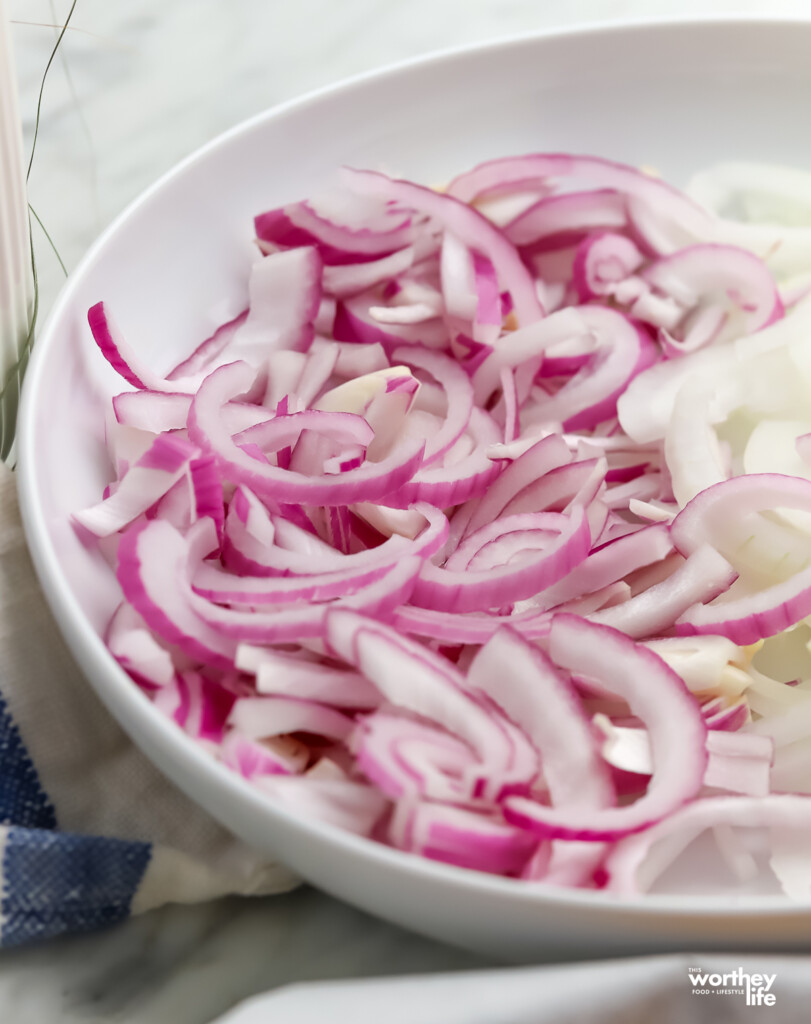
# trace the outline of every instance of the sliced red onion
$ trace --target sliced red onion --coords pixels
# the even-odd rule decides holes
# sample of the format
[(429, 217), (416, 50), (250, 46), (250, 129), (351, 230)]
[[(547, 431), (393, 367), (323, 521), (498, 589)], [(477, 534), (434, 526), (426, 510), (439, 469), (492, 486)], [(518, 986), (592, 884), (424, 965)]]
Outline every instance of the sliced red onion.
[(506, 615), (454, 613), (405, 605), (395, 612), (393, 623), (397, 629), (406, 634), (425, 637), (448, 644), (480, 645), (486, 643), (502, 625), (509, 625), (529, 639), (545, 638), (549, 632), (552, 616), (548, 613), (530, 612)]
[[(704, 244), (687, 247), (649, 265), (642, 273), (643, 279), (661, 292), (673, 298), (686, 310), (693, 308), (706, 296), (721, 296), (725, 305), (731, 303), (740, 311), (743, 325), (739, 333), (751, 333), (781, 318), (783, 314), (783, 307), (773, 277), (763, 262), (753, 255), (734, 246), (711, 244)], [(682, 353), (697, 350), (713, 335), (699, 329), (687, 327), (678, 350)]]
[[(515, 721), (523, 724), (541, 756), (544, 783), (552, 806), (599, 809), (611, 807), (616, 803), (614, 789), (575, 689), (570, 680), (558, 671), (542, 652), (510, 629), (502, 628), (481, 649), (472, 662), (468, 674), (469, 683), (482, 689)], [(558, 862), (567, 860), (567, 851), (554, 849), (546, 873), (547, 880), (553, 881), (559, 869)], [(603, 854), (602, 844), (594, 844), (590, 865), (593, 871)], [(582, 858), (580, 864), (585, 880), (589, 860)]]
[(350, 343), (335, 342), (316, 336), (309, 352), (313, 355), (323, 349), (336, 354), (333, 370), (335, 375), (345, 380), (351, 379), (388, 368), (389, 364), (382, 346), (378, 344), (365, 345)]
[(326, 665), (316, 661), (307, 661), (270, 648), (252, 648), (244, 644), (238, 646), (236, 656), (236, 667), (255, 675), (257, 691), (261, 694), (289, 697), (326, 704), (339, 708), (374, 708), (380, 703), (380, 696), (376, 688), (359, 674), (341, 670), (332, 665)]
[(706, 714), (706, 705), (703, 709), (708, 729), (714, 732), (728, 732), (735, 733), (751, 722), (750, 709), (745, 698), (735, 703), (719, 710), (712, 714)]
[(254, 607), (303, 601), (321, 602), (352, 594), (383, 578), (392, 565), (377, 563), (366, 567), (299, 577), (284, 577), (243, 576), (235, 578), (229, 573), (212, 565), (200, 565), (193, 578), (192, 587), (196, 593), (218, 604), (239, 605)]
[(304, 412), (278, 415), (260, 422), (235, 435), (233, 439), (235, 445), (257, 445), (266, 454), (273, 453), (284, 447), (296, 443), (303, 431), (327, 435), (341, 445), (354, 444), (367, 447), (375, 437), (368, 423), (361, 417), (349, 412), (327, 412), (319, 410), (310, 410)]
[(681, 615), (675, 625), (676, 633), (681, 636), (716, 634), (725, 636), (739, 644), (751, 644), (792, 627), (811, 613), (811, 567), (786, 581), (766, 588), (757, 593), (718, 601), (711, 604), (694, 606)]
[(387, 353), (404, 344), (411, 344), (433, 349), (444, 349), (449, 347), (448, 331), (444, 322), (439, 318), (411, 324), (386, 324), (384, 329), (371, 313), (371, 309), (379, 305), (383, 297), (373, 290), (350, 297), (338, 303), (333, 329), (334, 338), (339, 342), (365, 344), (380, 344)]
[(707, 743), (709, 758), (705, 779), (706, 786), (751, 796), (767, 796), (770, 791), (770, 769), (774, 755), (774, 746), (769, 738), (736, 731), (712, 729), (708, 732)]
[(161, 434), (138, 460), (124, 475), (114, 493), (95, 506), (74, 514), (73, 519), (84, 528), (99, 537), (107, 537), (119, 531), (132, 522), (154, 504), (188, 473), (190, 463), (199, 453), (198, 449), (187, 441), (169, 434)]
[[(406, 556), (416, 556), (426, 560), (441, 548), (447, 535), (447, 521), (440, 511), (427, 504), (414, 505), (412, 511), (417, 514), (421, 527), (412, 541), (396, 533), (376, 547), (349, 554), (338, 553), (315, 537), (280, 518), (276, 528), (262, 503), (246, 489), (238, 487), (232, 502), (233, 517), (229, 514), (225, 542), (231, 544), (227, 556), (235, 549), (239, 557), (233, 564), (248, 575), (263, 576), (280, 576), (290, 573), (302, 576), (313, 576), (318, 568), (326, 572), (357, 571), (377, 565), (389, 565)], [(246, 517), (244, 521), (238, 515), (239, 510)]]
[[(295, 390), (296, 396), (303, 407), (313, 406), (316, 399), (326, 387), (335, 370), (338, 354), (335, 349), (319, 349), (313, 352), (308, 352), (302, 371)], [(273, 369), (272, 356), (268, 364), (271, 373)], [(287, 412), (295, 412), (293, 408), (288, 408)]]
[[(474, 251), (473, 256), (474, 275), (477, 299), (476, 316), (476, 324), (481, 331), (492, 326), (498, 328), (500, 332), (504, 315), (505, 302), (499, 290), (497, 274), (492, 262)], [(509, 301), (509, 311), (512, 311), (512, 300), (508, 291), (506, 296)], [(487, 341), (486, 336), (482, 340)]]
[[(275, 528), (267, 509), (249, 489), (240, 486), (235, 489), (225, 521), (222, 554), (224, 564), (240, 574), (255, 575), (274, 575), (273, 567), (268, 565), (266, 554), (275, 552)], [(278, 574), (284, 574), (282, 569)]]
[(627, 483), (642, 476), (647, 472), (653, 472), (659, 463), (658, 456), (653, 454), (647, 455), (635, 452), (608, 451), (607, 456), (609, 467), (606, 474), (606, 483)]
[[(745, 828), (785, 829), (797, 836), (798, 841), (806, 843), (811, 827), (811, 799), (799, 796), (772, 796), (763, 797), (712, 797), (696, 800), (644, 832), (627, 838), (616, 845), (609, 855), (605, 865), (608, 878), (607, 889), (618, 894), (634, 895), (651, 887), (658, 877), (698, 835), (707, 829), (723, 824)], [(657, 845), (667, 840), (667, 850), (657, 851)]]
[(530, 552), (544, 549), (558, 537), (554, 532), (534, 529), (511, 529), (508, 525), (504, 531), (483, 543), (469, 558), (466, 568), (474, 572), (487, 571), (497, 567), (509, 564), (528, 556)]
[(466, 803), (470, 801), (470, 793), (462, 778), (474, 770), (478, 758), (470, 746), (444, 730), (420, 721), (386, 711), (378, 711), (360, 720), (352, 737), (352, 749), (361, 772), (392, 800), (424, 798), (449, 802)]
[(359, 835), (369, 835), (387, 808), (388, 800), (374, 787), (345, 777), (323, 778), (314, 779), (305, 774), (299, 776), (265, 775), (256, 776), (251, 780), (256, 788), (293, 813), (307, 820), (318, 820)]
[(449, 348), (457, 360), (469, 375), (473, 374), (492, 351), (493, 347), (475, 341), (471, 338), (461, 333), (451, 337)]
[(628, 703), (632, 713), (645, 724), (650, 738), (654, 770), (647, 792), (634, 803), (622, 807), (586, 810), (567, 806), (551, 808), (523, 797), (508, 797), (503, 806), (506, 820), (544, 836), (582, 840), (611, 840), (651, 826), (697, 795), (706, 771), (706, 724), (682, 680), (660, 659), (619, 632), (570, 615), (556, 615), (550, 630), (550, 653), (555, 663), (574, 673), (594, 680)]
[(182, 379), (188, 377), (194, 377), (213, 366), (221, 354), (230, 346), (237, 331), (247, 319), (249, 311), (245, 310), (216, 329), (213, 334), (199, 345), (192, 354), (180, 363), (167, 374), (167, 380)]
[(235, 729), (230, 729), (220, 747), (220, 754), (222, 762), (248, 779), (264, 775), (296, 775), (303, 771), (309, 759), (309, 751), (307, 747), (289, 737), (274, 737), (268, 740), (257, 741), (243, 736)]
[(566, 577), (539, 596), (535, 603), (540, 610), (552, 608), (614, 583), (636, 570), (664, 559), (673, 549), (666, 527), (656, 525), (644, 528), (631, 535), (625, 536), (600, 547), (590, 553), (587, 558)]
[(804, 463), (811, 463), (811, 433), (806, 433), (796, 438), (796, 448), (797, 452)]
[(468, 375), (450, 358), (442, 353), (419, 350), (416, 346), (397, 348), (392, 354), (392, 359), (411, 367), (427, 371), (441, 385), (446, 397), (446, 410), (444, 422), (434, 436), (426, 438), (426, 443), (423, 466), (426, 467), (446, 454), (459, 439), (467, 428), (474, 408), (473, 392)]
[(776, 509), (796, 509), (806, 512), (811, 511), (811, 480), (775, 474), (750, 474), (721, 482), (707, 488), (689, 502), (671, 523), (671, 536), (676, 547), (682, 554), (688, 554), (704, 543), (711, 543), (734, 563), (750, 564), (764, 574), (789, 573), (807, 563), (807, 546), (801, 534), (760, 514)]
[(531, 188), (524, 192), (514, 192), (501, 195), (494, 195), (478, 200), (474, 204), (484, 215), (496, 225), (503, 228), (522, 213), (536, 203), (541, 196), (549, 194), (551, 190), (543, 187)]
[[(610, 608), (621, 604), (629, 600), (632, 595), (630, 586), (624, 581), (619, 581), (591, 593), (556, 606), (556, 612), (565, 611), (585, 617), (604, 608)], [(522, 607), (519, 602), (515, 609)]]
[[(501, 517), (525, 513), (548, 511), (564, 511), (577, 497), (577, 502), (585, 506), (595, 499), (605, 479), (607, 469), (605, 459), (592, 457), (552, 469), (515, 495), (502, 509)], [(599, 536), (598, 531), (591, 534), (595, 538)]]
[(578, 247), (573, 262), (572, 279), (581, 301), (585, 302), (593, 298), (615, 294), (618, 286), (637, 270), (644, 261), (644, 257), (632, 240), (623, 235), (606, 232), (589, 235)]
[[(765, 737), (733, 732), (710, 730), (707, 735), (708, 760), (704, 780), (706, 786), (751, 796), (764, 796), (769, 794), (769, 773), (773, 755), (773, 744)], [(605, 759), (610, 765), (623, 771), (648, 776), (652, 773), (651, 749), (648, 734), (644, 729), (616, 726), (603, 716), (597, 715), (594, 721), (606, 738), (602, 752)]]
[(557, 307), (570, 305), (576, 296), (576, 291), (569, 283), (573, 279), (574, 265), (577, 247), (574, 243), (563, 247), (547, 249), (544, 245), (536, 250), (524, 250), (524, 259), (537, 279), (544, 283), (544, 287), (559, 292), (563, 289), (563, 296), (557, 299)]
[(88, 310), (88, 322), (94, 339), (105, 359), (120, 376), (135, 388), (161, 392), (193, 394), (199, 382), (200, 377), (173, 377), (171, 381), (160, 377), (142, 364), (134, 350), (128, 344), (107, 310), (104, 302), (99, 302)]
[(551, 238), (566, 239), (602, 229), (620, 229), (626, 226), (627, 218), (625, 197), (619, 192), (609, 188), (587, 192), (570, 192), (545, 196), (517, 216), (505, 226), (504, 231), (511, 242), (518, 247), (533, 247), (543, 240)]
[(176, 671), (170, 651), (158, 642), (140, 615), (127, 602), (122, 602), (110, 620), (104, 638), (109, 650), (120, 664), (133, 676), (142, 688), (152, 690), (172, 684)]
[(530, 323), (542, 318), (544, 314), (531, 278), (514, 248), (499, 230), (474, 209), (450, 194), (442, 194), (409, 182), (393, 180), (377, 172), (344, 169), (344, 180), (349, 187), (359, 193), (401, 203), (430, 217), (454, 235), (462, 242), (490, 260), (498, 276), (500, 285), (511, 294), (514, 309), (520, 323)]
[[(114, 396), (112, 401), (113, 409), (117, 421), (124, 426), (152, 433), (158, 433), (185, 428), (191, 401), (191, 395), (138, 390), (125, 392)], [(266, 410), (262, 409), (258, 411), (262, 419), (266, 418)], [(256, 411), (255, 407), (246, 405), (239, 407)], [(240, 429), (258, 420), (252, 419)]]
[(707, 540), (713, 543), (735, 563), (743, 559), (767, 577), (794, 572), (788, 579), (741, 593), (734, 590), (719, 602), (690, 609), (679, 618), (676, 628), (680, 635), (715, 633), (726, 636), (738, 643), (747, 644), (775, 634), (793, 625), (811, 613), (811, 569), (805, 568), (793, 572), (794, 566), (806, 563), (805, 547), (796, 534), (758, 514), (775, 507), (810, 509), (811, 481), (774, 474), (760, 474), (729, 480), (708, 489), (692, 500), (673, 522), (670, 530), (675, 544), (685, 553)]
[(495, 816), (478, 813), (463, 808), (424, 802), (407, 803), (397, 813), (406, 820), (399, 826), (407, 838), (402, 847), (430, 859), (471, 869), (502, 875), (518, 875), (537, 846), (537, 841), (526, 833), (507, 824)]
[[(631, 500), (646, 501), (653, 499), (663, 492), (662, 475), (658, 472), (653, 472), (648, 475), (637, 477), (627, 482), (615, 485), (606, 490), (603, 500), (608, 509), (627, 510)], [(634, 528), (633, 524), (622, 524), (621, 520), (619, 524), (623, 526), (622, 533), (633, 532)]]
[[(185, 653), (215, 667), (228, 669), (232, 666), (236, 644), (221, 631), (208, 625), (194, 610), (190, 579), (194, 565), (194, 552), (190, 542), (165, 521), (153, 520), (130, 528), (122, 535), (118, 550), (117, 577), (126, 599), (140, 614), (148, 626), (165, 641), (178, 647)], [(217, 539), (213, 534), (213, 524), (201, 521), (201, 532), (195, 536), (199, 546), (210, 551)]]
[[(387, 505), (380, 505), (360, 501), (352, 506), (359, 530), (358, 536), (364, 545), (372, 548), (380, 544), (383, 540), (396, 534), (409, 539), (415, 539), (424, 527), (424, 516), (416, 511), (417, 505), (404, 509), (391, 508)], [(441, 516), (444, 520), (444, 514), (431, 505), (432, 511), (431, 515), (435, 518)], [(420, 507), (428, 507), (428, 502), (420, 505)]]
[(590, 616), (591, 621), (612, 627), (636, 639), (658, 635), (673, 625), (682, 614), (694, 605), (704, 605), (726, 591), (737, 577), (737, 571), (711, 546), (705, 545), (691, 554), (685, 562), (663, 581), (648, 588), (622, 604), (597, 612)]
[(528, 597), (558, 582), (587, 556), (591, 538), (588, 521), (582, 508), (575, 507), (569, 515), (550, 513), (544, 520), (550, 530), (555, 523), (559, 532), (555, 540), (539, 552), (534, 552), (518, 564), (502, 566), (486, 572), (456, 572), (437, 567), (428, 562), (423, 565), (412, 595), (412, 602), (420, 607), (460, 612), (484, 610), (499, 607)]
[(323, 286), (326, 291), (338, 298), (345, 298), (366, 290), (380, 283), (395, 278), (409, 269), (416, 263), (430, 255), (438, 248), (437, 241), (432, 237), (417, 240), (411, 245), (375, 260), (339, 265), (325, 266), (323, 272)]
[[(807, 457), (807, 441), (803, 438), (811, 428), (811, 420), (804, 418), (795, 419), (769, 418), (759, 421), (749, 435), (743, 452), (742, 467), (744, 473), (751, 474), (776, 472), (791, 476), (811, 478), (811, 469)], [(780, 521), (789, 523), (806, 533), (811, 525), (811, 517), (807, 513), (790, 510), (782, 510), (774, 516)]]
[(189, 519), (190, 524), (200, 520), (210, 520), (215, 526), (218, 544), (222, 543), (225, 513), (223, 485), (214, 459), (210, 456), (201, 456), (192, 459), (189, 467), (191, 490), (191, 507)]
[(402, 366), (391, 366), (387, 365), (383, 369), (359, 376), (342, 383), (320, 395), (315, 402), (315, 408), (321, 411), (356, 414), (366, 416), (376, 399), (391, 393), (408, 392), (413, 403), (413, 396), (418, 392), (418, 383), (407, 368)]
[(201, 385), (193, 401), (189, 416), (189, 433), (191, 438), (203, 448), (216, 456), (220, 465), (233, 481), (243, 483), (260, 493), (271, 493), (275, 500), (313, 505), (330, 505), (345, 504), (357, 500), (374, 500), (394, 491), (412, 477), (422, 460), (423, 443), (405, 443), (389, 457), (377, 463), (366, 462), (362, 467), (333, 477), (310, 478), (259, 462), (243, 451), (226, 432), (219, 417), (219, 411), (226, 402), (245, 392), (250, 385), (253, 373), (245, 363), (233, 363), (215, 370)]
[[(695, 351), (720, 341), (725, 328), (732, 330), (730, 313), (721, 306), (698, 306), (691, 313), (685, 314), (682, 332), (685, 336), (682, 342), (664, 325), (658, 325), (654, 320), (654, 326), (659, 326), (659, 340), (664, 354), (669, 358), (679, 357), (689, 351)], [(633, 309), (638, 309), (640, 304), (650, 297), (649, 293), (644, 297), (639, 299)], [(646, 318), (640, 314), (642, 319)]]
[(529, 426), (539, 423), (561, 421), (567, 430), (590, 428), (616, 414), (617, 400), (632, 379), (654, 361), (656, 356), (654, 345), (647, 333), (621, 313), (607, 308), (581, 307), (578, 313), (588, 330), (595, 332), (598, 339), (597, 351), (587, 365), (558, 392), (550, 398), (536, 397), (535, 406), (522, 411), (522, 425)]
[(450, 231), (446, 231), (443, 239), (440, 263), (440, 270), (446, 322), (451, 330), (470, 334), (475, 342), (488, 345), (496, 341), (502, 329), (502, 306), (496, 272), (491, 261), (471, 250)]
[(406, 325), (417, 325), (435, 319), (442, 310), (439, 301), (430, 303), (424, 301), (388, 306), (371, 306), (369, 312), (374, 320), (383, 324)]
[(498, 517), (512, 499), (539, 478), (560, 466), (568, 465), (572, 460), (572, 456), (564, 442), (555, 434), (534, 443), (503, 470), (495, 483), (476, 505), (463, 506), (452, 520), (451, 535), (457, 538), (475, 531)]
[(778, 749), (800, 742), (806, 738), (811, 730), (811, 707), (804, 701), (800, 703), (794, 703), (788, 708), (776, 714), (761, 718), (756, 722), (749, 726), (749, 733), (769, 738)]
[(261, 696), (257, 697), (243, 697), (236, 700), (230, 713), (229, 722), (240, 734), (254, 740), (302, 732), (337, 740), (345, 740), (354, 728), (354, 721), (345, 715), (312, 701), (278, 696)]
[(355, 228), (320, 214), (310, 203), (300, 202), (259, 215), (254, 220), (257, 239), (279, 246), (292, 247), (315, 245), (326, 264), (340, 264), (364, 261), (393, 252), (409, 245), (414, 240), (411, 219), (398, 214), (382, 214), (374, 228)]
[(658, 523), (669, 524), (678, 511), (678, 506), (674, 503), (665, 503), (659, 500), (644, 501), (639, 499), (631, 498), (628, 504), (628, 511), (639, 519), (651, 523)]
[[(467, 203), (485, 195), (535, 185), (547, 185), (552, 178), (588, 177), (600, 188), (614, 189), (630, 196), (636, 226), (650, 242), (675, 247), (674, 235), (680, 235), (682, 245), (691, 235), (695, 238), (709, 237), (713, 226), (713, 218), (684, 195), (662, 181), (645, 174), (630, 166), (594, 157), (565, 154), (546, 154), (542, 153), (489, 161), (479, 165), (472, 170), (455, 178), (448, 186), (447, 193)], [(656, 221), (652, 217), (652, 211), (656, 211)], [(663, 225), (671, 230), (662, 231)]]
[(501, 343), (482, 361), (473, 374), (474, 394), (478, 404), (485, 405), (499, 386), (501, 373), (504, 368), (522, 367), (520, 375), (523, 385), (519, 391), (521, 402), (525, 399), (535, 376), (542, 364), (544, 353), (549, 349), (576, 338), (592, 338), (590, 327), (581, 314), (581, 309), (565, 308), (551, 314), (542, 321), (524, 326), (510, 334), (507, 339), (508, 343)]
[(515, 764), (516, 740), (495, 711), (486, 707), (469, 692), (463, 676), (445, 659), (386, 626), (352, 612), (336, 609), (327, 616), (326, 640), (329, 648), (374, 683), (389, 702), (436, 723), (471, 746), (480, 760), (468, 776), (470, 796), (484, 796), (486, 791), (500, 793), (506, 785), (529, 784), (538, 772), (537, 759), (520, 758)]
[[(446, 452), (441, 465), (434, 464), (417, 470), (409, 481), (385, 496), (386, 503), (399, 509), (420, 502), (428, 502), (439, 508), (444, 509), (482, 495), (499, 474), (499, 466), (488, 457), (487, 449), (499, 436), (498, 426), (488, 414), (474, 407), (471, 414), (467, 432), (453, 448)], [(460, 458), (456, 457), (457, 447), (461, 445), (468, 437), (471, 450)]]
[[(335, 318), (337, 310), (337, 300), (323, 293), (313, 323), (313, 329), (316, 336), (325, 336), (332, 333)], [(323, 284), (323, 270), (322, 272), (322, 286)], [(311, 343), (308, 351), (313, 347)]]
[(265, 392), (261, 399), (265, 410), (291, 412), (302, 411), (303, 405), (298, 396), (298, 388), (305, 369), (315, 354), (283, 350), (276, 350), (267, 357), (268, 377)]
[(501, 370), (500, 379), (504, 409), (504, 441), (507, 446), (517, 438), (520, 432), (519, 403), (515, 373), (506, 367)]
[[(185, 429), (191, 402), (191, 395), (139, 390), (121, 393), (113, 398), (113, 406), (118, 422), (125, 426), (156, 434)], [(233, 435), (267, 419), (268, 413), (266, 408), (252, 404), (233, 402), (223, 408), (223, 417)]]
[(537, 378), (572, 376), (587, 364), (594, 353), (596, 344), (596, 339), (593, 335), (581, 333), (564, 341), (549, 346), (545, 351), (540, 368), (536, 374)]
[[(97, 510), (111, 520), (97, 539), (77, 521), (77, 536), (114, 564), (125, 597), (105, 632), (109, 649), (151, 699), (196, 741), (273, 799), (401, 849), (460, 866), (555, 885), (602, 886), (605, 859), (708, 801), (706, 791), (726, 789), (740, 802), (782, 787), (803, 791), (811, 757), (805, 710), (806, 626), (769, 641), (761, 654), (739, 647), (811, 615), (811, 475), (802, 464), (810, 361), (804, 340), (811, 304), (801, 300), (783, 320), (778, 290), (761, 260), (729, 245), (725, 225), (664, 184), (621, 164), (563, 154), (542, 154), (482, 165), (441, 192), (367, 172), (345, 172), (346, 193), (269, 212), (257, 220), (262, 258), (254, 269), (249, 310), (220, 328), (164, 379), (142, 365), (98, 304), (88, 316), (100, 349), (136, 391), (117, 396), (104, 436), (115, 473)], [(774, 829), (773, 868), (791, 893), (807, 888), (811, 875), (797, 868), (797, 834)], [(757, 868), (722, 816), (712, 824), (722, 855), (739, 879)], [(680, 830), (653, 850), (652, 871), (682, 842)], [(588, 177), (597, 191), (573, 192)]]
[[(483, 527), (466, 537), (444, 563), (443, 568), (449, 571), (458, 572), (471, 568), (476, 560), (494, 544), (514, 535), (518, 536), (518, 543), (527, 546), (518, 550), (534, 549), (543, 550), (559, 536), (561, 525), (559, 514), (538, 512), (513, 515), (503, 515), (488, 526)], [(532, 543), (533, 536), (538, 543)]]
[[(446, 231), (443, 237), (440, 261), (440, 276), (445, 313), (450, 326), (458, 329), (470, 331), (476, 319), (477, 300), (472, 252), (451, 232)], [(480, 342), (488, 343), (496, 339), (478, 337), (474, 335), (474, 339)]]
[(227, 720), (235, 701), (235, 695), (215, 681), (196, 671), (177, 672), (172, 682), (158, 691), (155, 697), (155, 703), (191, 736), (205, 744), (219, 746), (224, 739)]
[(393, 566), (389, 566), (381, 578), (348, 596), (332, 601), (303, 606), (284, 606), (270, 613), (228, 608), (216, 605), (192, 592), (191, 605), (194, 612), (211, 630), (235, 644), (236, 640), (260, 644), (285, 643), (323, 636), (327, 612), (336, 604), (348, 608), (353, 608), (384, 619), (390, 615), (394, 609), (409, 600), (421, 564), (417, 558), (407, 558)]

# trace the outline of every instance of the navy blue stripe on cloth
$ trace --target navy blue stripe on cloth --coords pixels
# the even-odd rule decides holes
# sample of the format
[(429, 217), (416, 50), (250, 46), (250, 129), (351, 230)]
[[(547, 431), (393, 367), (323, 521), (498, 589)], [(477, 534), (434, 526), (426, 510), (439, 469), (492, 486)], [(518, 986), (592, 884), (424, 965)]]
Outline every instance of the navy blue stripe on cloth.
[(8, 710), (5, 700), (0, 695), (0, 825), (16, 825), (28, 828), (54, 829), (57, 824), (55, 810), (41, 786), (36, 770)]
[(67, 932), (87, 931), (122, 920), (129, 915), (132, 900), (151, 858), (151, 844), (113, 839), (11, 827), (8, 832), (2, 866), (3, 884), (1, 945), (12, 946), (42, 940)]

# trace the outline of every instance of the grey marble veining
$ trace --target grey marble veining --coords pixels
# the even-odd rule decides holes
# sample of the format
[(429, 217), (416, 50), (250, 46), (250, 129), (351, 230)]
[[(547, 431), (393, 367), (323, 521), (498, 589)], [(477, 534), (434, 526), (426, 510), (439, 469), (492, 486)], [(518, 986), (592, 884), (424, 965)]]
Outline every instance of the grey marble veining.
[(206, 1024), (243, 999), (286, 982), (477, 968), (486, 964), (481, 958), (408, 934), (306, 887), (283, 896), (255, 900), (234, 898), (207, 905), (163, 908), (99, 934), (70, 937), (37, 948), (7, 951), (0, 955), (0, 1020), (23, 1024), (95, 1024), (102, 1021), (123, 1024)]
[[(240, 120), (278, 102), (349, 75), (440, 48), (569, 23), (694, 13), (754, 12), (804, 16), (811, 12), (803, 0), (688, 0), (570, 0), (565, 4), (520, 0), (228, 0), (78, 0), (74, 30), (68, 33), (62, 55), (55, 61), (45, 95), (37, 158), (31, 181), (31, 199), (69, 268), (75, 265), (99, 231), (147, 185), (187, 153)], [(306, 888), (284, 896), (254, 901), (233, 899), (206, 906), (165, 908), (98, 935), (69, 938), (42, 947), (0, 953), (0, 1020), (22, 1024), (117, 1022), (121, 1024), (205, 1024), (248, 996), (290, 981), (480, 967), (480, 959), (408, 934)], [(17, 24), (14, 36), (26, 139), (30, 146), (39, 81), (55, 36), (53, 29)], [(10, 16), (20, 21), (60, 22), (70, 6), (68, 0), (7, 0)], [(49, 307), (61, 283), (61, 271), (40, 234), (35, 235), (44, 310)]]
[[(182, 157), (242, 119), (292, 97), (361, 72), (443, 48), (557, 26), (632, 17), (751, 12), (805, 16), (810, 10), (803, 0), (703, 0), (568, 0), (564, 5), (531, 0), (327, 0), (116, 0), (78, 0), (74, 24), (52, 69), (44, 99), (38, 155), (31, 179), (31, 199), (70, 269), (99, 232), (131, 200)], [(26, 139), (32, 136), (37, 91), (55, 32), (21, 24), (14, 29)], [(23, 21), (60, 22), (70, 6), (69, 0), (7, 0), (10, 17)], [(39, 231), (35, 238), (45, 310), (61, 285), (62, 273)]]

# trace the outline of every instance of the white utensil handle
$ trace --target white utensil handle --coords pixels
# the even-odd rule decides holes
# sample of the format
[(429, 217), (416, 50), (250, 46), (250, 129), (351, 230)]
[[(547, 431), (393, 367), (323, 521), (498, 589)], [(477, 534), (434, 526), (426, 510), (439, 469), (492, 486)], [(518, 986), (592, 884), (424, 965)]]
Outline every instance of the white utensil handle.
[(0, 458), (6, 458), (13, 442), (20, 385), (27, 356), (27, 343), (33, 308), (33, 288), (27, 200), (23, 160), (21, 126), (18, 109), (16, 79), (12, 57), (10, 31), (3, 0), (0, 0)]

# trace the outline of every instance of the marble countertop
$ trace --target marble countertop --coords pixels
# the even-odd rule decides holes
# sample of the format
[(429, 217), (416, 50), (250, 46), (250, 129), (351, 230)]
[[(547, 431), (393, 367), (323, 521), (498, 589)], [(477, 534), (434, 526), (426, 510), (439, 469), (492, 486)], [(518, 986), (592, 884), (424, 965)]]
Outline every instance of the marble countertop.
[[(103, 226), (157, 176), (208, 139), (246, 117), (293, 96), (362, 71), (441, 48), (554, 26), (630, 17), (749, 12), (803, 16), (811, 13), (803, 0), (631, 0), (571, 0), (565, 5), (540, 4), (531, 0), (340, 0), (297, 0), (296, 4), (245, 0), (78, 0), (74, 24), (52, 69), (44, 98), (37, 156), (31, 180), (30, 199), (70, 269)], [(0, 953), (0, 1018), (19, 1024), (38, 1024), (106, 1021), (139, 1024), (206, 1024), (246, 997), (290, 981), (482, 967), (483, 960), (400, 931), (305, 887), (286, 896), (161, 909), (100, 934), (60, 940), (43, 947)], [(53, 24), (64, 20), (70, 0), (7, 0), (13, 33), (26, 137), (30, 145), (40, 79), (54, 40)], [(49, 306), (63, 281), (60, 267), (41, 235), (35, 237), (44, 309)]]
[(247, 997), (289, 982), (471, 969), (489, 965), (479, 957), (406, 933), (304, 886), (293, 893), (261, 899), (236, 898), (192, 907), (166, 907), (99, 934), (64, 938), (40, 947), (0, 952), (0, 1019), (18, 1024), (108, 1024), (207, 1024)]

